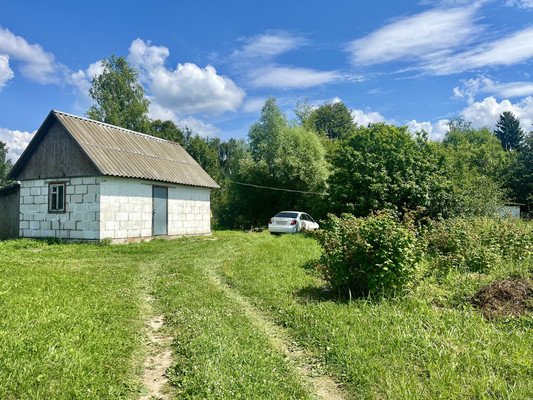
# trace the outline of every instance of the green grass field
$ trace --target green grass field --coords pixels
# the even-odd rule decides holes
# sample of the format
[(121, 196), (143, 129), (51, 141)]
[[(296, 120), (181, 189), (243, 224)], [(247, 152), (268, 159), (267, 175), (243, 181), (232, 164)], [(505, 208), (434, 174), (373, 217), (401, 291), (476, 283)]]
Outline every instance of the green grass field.
[[(346, 398), (384, 399), (483, 398), (522, 399), (533, 398), (533, 320), (529, 317), (488, 322), (468, 304), (469, 293), (491, 278), (490, 273), (435, 282), (421, 283), (403, 298), (375, 300), (369, 299), (346, 301), (325, 289), (323, 280), (310, 268), (321, 252), (314, 239), (302, 236), (273, 237), (265, 233), (216, 232), (212, 238), (191, 238), (116, 246), (99, 246), (84, 244), (50, 244), (25, 240), (0, 242), (0, 399), (135, 399), (143, 392), (141, 381), (147, 339), (143, 327), (149, 312), (165, 315), (164, 333), (173, 337), (174, 364), (168, 371), (172, 397), (190, 399), (316, 399), (316, 391), (275, 342), (269, 324), (284, 331), (283, 340), (309, 353), (314, 360), (313, 375), (326, 375), (344, 384)], [(155, 299), (152, 312), (146, 305), (148, 295)]]

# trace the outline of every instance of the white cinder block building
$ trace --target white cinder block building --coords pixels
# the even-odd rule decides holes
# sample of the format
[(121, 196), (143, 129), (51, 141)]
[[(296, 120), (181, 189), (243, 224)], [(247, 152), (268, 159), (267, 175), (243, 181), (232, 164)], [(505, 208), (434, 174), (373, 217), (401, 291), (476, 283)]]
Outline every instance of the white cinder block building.
[(32, 238), (55, 237), (67, 240), (100, 240), (108, 238), (117, 243), (146, 239), (156, 236), (173, 237), (187, 235), (210, 235), (210, 191), (219, 186), (179, 144), (98, 122), (52, 110), (11, 171), (9, 178), (20, 182), (19, 211), (19, 236)]

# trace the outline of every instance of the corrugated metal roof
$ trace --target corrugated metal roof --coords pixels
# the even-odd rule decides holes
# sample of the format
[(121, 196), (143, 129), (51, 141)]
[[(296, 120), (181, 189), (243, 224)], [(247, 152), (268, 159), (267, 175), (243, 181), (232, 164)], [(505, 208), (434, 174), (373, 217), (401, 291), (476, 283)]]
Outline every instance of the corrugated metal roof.
[(53, 110), (52, 112), (78, 143), (90, 159), (103, 175), (145, 179), (172, 183), (211, 188), (220, 188), (217, 184), (187, 152), (179, 144), (100, 122)]

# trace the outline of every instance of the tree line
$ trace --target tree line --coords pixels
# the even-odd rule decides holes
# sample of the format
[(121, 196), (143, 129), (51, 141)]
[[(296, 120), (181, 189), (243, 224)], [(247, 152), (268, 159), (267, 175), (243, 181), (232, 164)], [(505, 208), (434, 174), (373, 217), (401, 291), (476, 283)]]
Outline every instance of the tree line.
[[(491, 215), (508, 199), (529, 206), (533, 205), (533, 132), (526, 133), (521, 129), (519, 120), (510, 112), (503, 112), (493, 132), (486, 128), (476, 129), (461, 117), (449, 121), (449, 130), (442, 141), (432, 141), (424, 131), (411, 135), (406, 128), (383, 123), (376, 123), (363, 126), (354, 123), (349, 109), (342, 102), (326, 103), (316, 108), (304, 101), (296, 105), (294, 121), (281, 111), (274, 97), (266, 100), (259, 119), (249, 129), (247, 138), (222, 141), (218, 138), (203, 138), (186, 128), (181, 130), (173, 121), (151, 120), (148, 116), (149, 102), (138, 79), (138, 71), (123, 58), (113, 56), (103, 60), (103, 73), (93, 79), (89, 94), (96, 103), (86, 112), (89, 118), (180, 143), (222, 187), (212, 193), (212, 209), (215, 224), (221, 227), (240, 228), (265, 225), (270, 217), (282, 209), (305, 210), (317, 218), (323, 218), (329, 213), (365, 216), (376, 210), (393, 209), (398, 211), (417, 210), (421, 217), (446, 218), (461, 215)], [(6, 160), (7, 148), (0, 142), (0, 179), (3, 185), (11, 162)]]

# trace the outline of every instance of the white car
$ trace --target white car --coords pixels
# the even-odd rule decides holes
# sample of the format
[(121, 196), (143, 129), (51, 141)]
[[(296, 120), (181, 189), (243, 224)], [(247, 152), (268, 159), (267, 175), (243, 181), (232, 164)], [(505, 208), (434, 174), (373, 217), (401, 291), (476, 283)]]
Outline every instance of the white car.
[(290, 233), (297, 233), (302, 230), (315, 230), (319, 228), (319, 224), (315, 222), (313, 218), (307, 213), (296, 211), (282, 211), (272, 218), (270, 220), (268, 226), (269, 232), (273, 234)]

